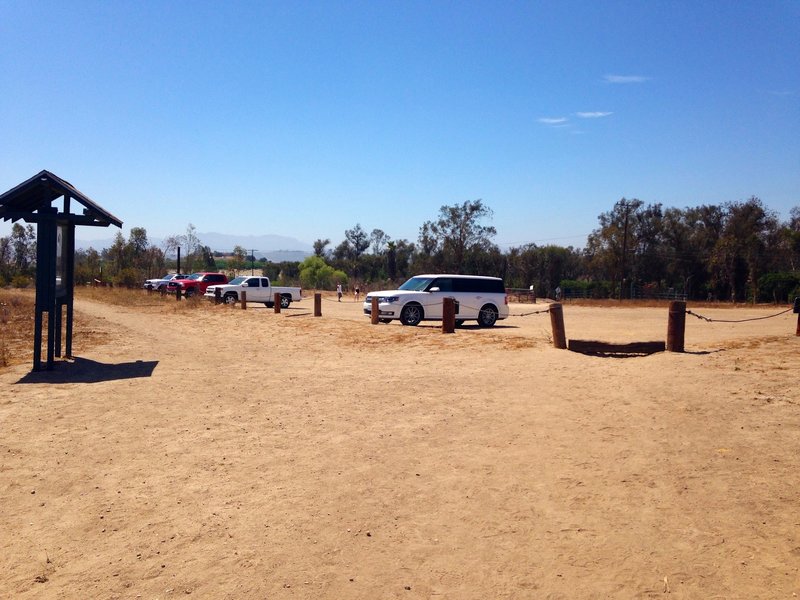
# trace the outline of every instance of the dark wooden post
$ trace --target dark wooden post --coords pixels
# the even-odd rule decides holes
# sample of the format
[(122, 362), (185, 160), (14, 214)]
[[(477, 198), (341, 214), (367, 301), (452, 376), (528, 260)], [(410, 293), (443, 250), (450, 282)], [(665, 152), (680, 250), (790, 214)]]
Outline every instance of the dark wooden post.
[(281, 311), (281, 297), (280, 293), (275, 293), (273, 299), (273, 303), (274, 313), (278, 315)]
[(375, 325), (379, 323), (379, 300), (377, 296), (373, 296), (371, 300), (371, 324)]
[(793, 312), (798, 314), (797, 321), (796, 336), (800, 336), (800, 297), (795, 297), (793, 307)]
[(681, 301), (672, 301), (669, 305), (668, 324), (666, 350), (672, 352), (684, 352), (685, 326), (686, 303)]
[(215, 287), (214, 296), (214, 301), (215, 305), (217, 305), (221, 303), (221, 291), (219, 287)]
[(565, 331), (562, 306), (560, 303), (552, 303), (549, 308), (551, 323), (554, 347), (558, 349), (566, 349), (567, 345)]
[(242, 291), (240, 296), (241, 300), (241, 309), (246, 311), (247, 297), (246, 291)]
[(321, 303), (322, 297), (321, 293), (314, 293), (314, 317), (321, 317), (322, 315)]
[(443, 300), (442, 333), (455, 333), (455, 302), (453, 297), (444, 297)]
[(179, 285), (177, 288), (176, 286), (176, 300), (179, 301), (181, 300), (181, 289)]

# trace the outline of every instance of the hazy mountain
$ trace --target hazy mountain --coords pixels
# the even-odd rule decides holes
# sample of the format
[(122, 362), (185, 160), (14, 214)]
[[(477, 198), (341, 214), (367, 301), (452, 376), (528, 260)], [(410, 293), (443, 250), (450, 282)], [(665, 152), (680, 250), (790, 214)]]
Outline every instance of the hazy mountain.
[[(208, 233), (198, 233), (197, 236), (202, 245), (209, 246), (213, 252), (231, 252), (236, 245), (240, 246), (245, 249), (248, 255), (252, 252), (256, 258), (265, 257), (272, 262), (293, 261), (301, 261), (306, 257), (313, 253), (313, 246), (291, 237), (270, 234), (260, 235), (237, 235), (212, 232)], [(91, 247), (100, 252), (113, 244), (114, 238), (110, 237), (106, 239), (94, 240), (76, 240), (76, 250), (85, 250)], [(162, 247), (163, 240), (158, 238), (147, 238), (151, 246)]]

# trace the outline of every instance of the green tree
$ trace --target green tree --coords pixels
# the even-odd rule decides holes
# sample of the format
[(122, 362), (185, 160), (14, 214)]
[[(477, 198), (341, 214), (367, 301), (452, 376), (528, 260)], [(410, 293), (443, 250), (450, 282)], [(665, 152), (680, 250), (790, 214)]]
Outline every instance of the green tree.
[(372, 230), (370, 237), (370, 244), (372, 248), (372, 253), (376, 255), (380, 255), (384, 254), (391, 239), (383, 230), (377, 228)]
[(438, 263), (437, 268), (458, 273), (465, 273), (465, 258), (468, 251), (477, 253), (493, 249), (491, 240), (496, 234), (496, 229), (492, 226), (483, 225), (480, 221), (492, 217), (492, 210), (483, 204), (482, 199), (449, 206), (441, 206), (438, 220), (425, 222), (420, 229), (419, 241), (423, 254), (431, 258), (439, 258), (431, 262)]
[(758, 297), (758, 280), (770, 260), (769, 248), (775, 245), (778, 238), (778, 222), (775, 214), (764, 206), (760, 199), (753, 197), (744, 202), (733, 202), (726, 205), (726, 214), (722, 234), (715, 245), (711, 261), (719, 266), (725, 274), (730, 301), (751, 299), (755, 301)]
[(345, 273), (337, 270), (330, 266), (320, 256), (310, 256), (300, 263), (299, 270), (300, 280), (302, 287), (312, 289), (332, 289), (334, 282), (339, 281), (343, 283), (347, 282), (347, 277)]
[(353, 228), (345, 231), (345, 237), (348, 243), (352, 253), (351, 258), (356, 261), (369, 247), (370, 243), (369, 237), (360, 224), (356, 224)]
[(318, 239), (314, 241), (313, 246), (314, 253), (316, 256), (323, 257), (325, 256), (325, 248), (331, 243), (330, 239)]
[(14, 265), (17, 273), (27, 275), (31, 274), (33, 265), (36, 258), (36, 236), (35, 231), (32, 225), (23, 226), (19, 223), (14, 223), (10, 238), (14, 256)]
[(244, 269), (246, 260), (247, 252), (243, 247), (236, 245), (233, 250), (233, 252), (228, 261), (228, 268), (236, 272)]

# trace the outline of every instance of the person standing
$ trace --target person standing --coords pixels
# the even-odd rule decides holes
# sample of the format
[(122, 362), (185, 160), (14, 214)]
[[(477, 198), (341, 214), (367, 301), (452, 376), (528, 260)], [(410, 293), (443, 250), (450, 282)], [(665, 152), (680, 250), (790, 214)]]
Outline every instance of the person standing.
[(360, 288), (357, 284), (354, 290), (355, 301), (358, 302), (360, 295)]
[(342, 294), (343, 294), (342, 287), (341, 283), (337, 282), (337, 286), (336, 289), (337, 293), (338, 301), (341, 302)]

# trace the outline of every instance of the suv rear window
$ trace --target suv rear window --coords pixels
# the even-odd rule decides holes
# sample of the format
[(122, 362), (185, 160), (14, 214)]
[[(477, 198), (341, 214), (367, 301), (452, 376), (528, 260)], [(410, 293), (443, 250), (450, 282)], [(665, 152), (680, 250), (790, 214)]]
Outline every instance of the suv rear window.
[(455, 292), (482, 293), (496, 293), (505, 294), (505, 289), (503, 281), (498, 279), (485, 279), (457, 278), (453, 280)]

